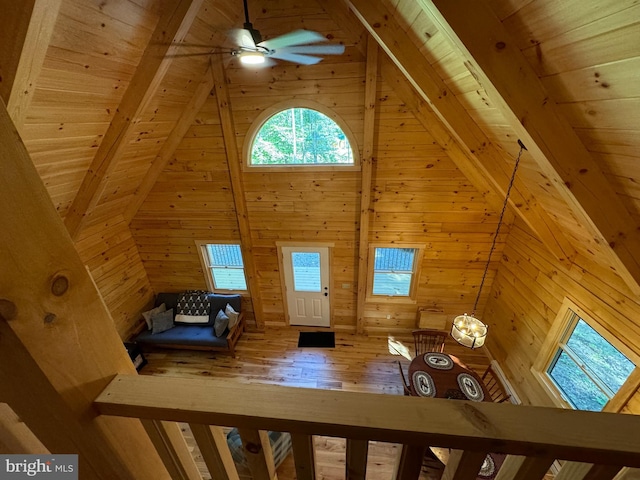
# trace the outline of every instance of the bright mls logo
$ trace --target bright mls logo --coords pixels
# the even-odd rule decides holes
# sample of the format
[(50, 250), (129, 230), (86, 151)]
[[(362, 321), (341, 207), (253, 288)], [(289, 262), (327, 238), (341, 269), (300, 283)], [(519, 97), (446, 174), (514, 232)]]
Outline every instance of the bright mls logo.
[(0, 455), (0, 480), (29, 479), (66, 480), (78, 480), (78, 455)]

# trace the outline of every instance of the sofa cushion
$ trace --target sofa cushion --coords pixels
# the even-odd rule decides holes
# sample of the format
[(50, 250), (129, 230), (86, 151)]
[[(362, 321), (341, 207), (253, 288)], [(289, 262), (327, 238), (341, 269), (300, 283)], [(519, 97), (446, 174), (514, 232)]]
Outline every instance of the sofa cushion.
[(179, 293), (175, 293), (159, 293), (156, 298), (155, 305), (157, 307), (163, 303), (166, 305), (166, 309), (173, 309), (175, 315), (176, 311)]
[[(219, 310), (226, 308), (227, 303), (231, 305), (236, 312), (241, 312), (241, 294), (220, 294), (208, 292), (208, 298), (210, 302), (209, 325), (213, 326), (215, 322), (215, 318)], [(177, 292), (164, 292), (157, 295), (154, 306), (158, 306), (165, 302), (166, 310), (174, 308), (174, 318), (176, 313), (178, 300), (181, 293)]]
[(176, 325), (171, 329), (161, 333), (153, 335), (150, 331), (144, 331), (135, 338), (136, 343), (142, 344), (173, 345), (188, 345), (206, 347), (212, 346), (215, 347), (227, 347), (227, 335), (225, 334), (221, 337), (216, 337), (212, 326), (196, 324), (191, 324), (187, 325)]

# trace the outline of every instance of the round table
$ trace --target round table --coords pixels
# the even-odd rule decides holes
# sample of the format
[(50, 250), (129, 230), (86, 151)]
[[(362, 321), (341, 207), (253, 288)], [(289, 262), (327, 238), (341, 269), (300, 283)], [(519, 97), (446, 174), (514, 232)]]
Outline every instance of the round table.
[[(412, 396), (466, 400), (479, 402), (484, 401), (492, 401), (490, 396), (479, 375), (467, 367), (455, 356), (437, 352), (430, 352), (418, 356), (412, 360), (409, 369), (410, 388)], [(487, 480), (495, 478), (498, 470), (505, 459), (505, 455), (490, 453), (485, 459), (477, 478), (479, 480)], [(450, 448), (430, 447), (435, 456), (446, 465), (449, 457)]]
[(418, 356), (412, 360), (409, 369), (410, 387), (412, 395), (426, 397), (455, 399), (477, 401), (491, 401), (489, 394), (478, 375), (467, 367), (455, 356), (437, 352), (430, 352)]

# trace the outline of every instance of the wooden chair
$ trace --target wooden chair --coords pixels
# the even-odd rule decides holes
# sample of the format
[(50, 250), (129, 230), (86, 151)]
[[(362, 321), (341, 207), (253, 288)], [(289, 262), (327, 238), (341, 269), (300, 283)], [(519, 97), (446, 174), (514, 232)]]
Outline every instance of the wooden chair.
[(446, 338), (447, 338), (447, 332), (436, 330), (422, 329), (413, 331), (414, 341), (416, 356), (429, 352), (443, 352)]
[(402, 366), (400, 361), (398, 361), (398, 365), (403, 385), (404, 393), (405, 397), (411, 395), (411, 392), (409, 384), (407, 381), (403, 371)]
[(512, 397), (507, 391), (504, 385), (493, 369), (492, 365), (490, 364), (482, 376), (482, 380), (490, 395), (493, 402), (500, 403), (507, 401)]

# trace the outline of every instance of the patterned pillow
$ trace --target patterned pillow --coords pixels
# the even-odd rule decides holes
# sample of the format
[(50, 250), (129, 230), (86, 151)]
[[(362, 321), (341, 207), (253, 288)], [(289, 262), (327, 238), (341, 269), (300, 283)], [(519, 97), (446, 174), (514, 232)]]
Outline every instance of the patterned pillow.
[(177, 314), (175, 320), (176, 323), (202, 324), (206, 324), (209, 320), (210, 302), (208, 298), (208, 291), (187, 291), (179, 295), (177, 305)]

